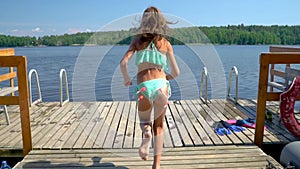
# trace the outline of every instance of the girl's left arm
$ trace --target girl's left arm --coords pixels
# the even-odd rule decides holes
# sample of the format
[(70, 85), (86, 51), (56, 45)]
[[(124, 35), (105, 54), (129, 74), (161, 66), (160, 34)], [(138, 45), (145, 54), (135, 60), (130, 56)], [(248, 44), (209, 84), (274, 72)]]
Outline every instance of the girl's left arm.
[(171, 73), (168, 75), (166, 77), (167, 80), (171, 80), (176, 77), (180, 74), (180, 70), (179, 69), (175, 58), (174, 55), (173, 49), (169, 41), (167, 45), (168, 47), (167, 54), (169, 62), (171, 69)]

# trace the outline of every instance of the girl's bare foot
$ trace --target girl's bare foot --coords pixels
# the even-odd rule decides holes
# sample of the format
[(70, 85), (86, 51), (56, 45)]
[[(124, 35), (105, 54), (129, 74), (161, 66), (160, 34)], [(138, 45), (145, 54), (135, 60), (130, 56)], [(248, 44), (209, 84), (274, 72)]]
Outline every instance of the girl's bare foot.
[(147, 125), (146, 127), (145, 125), (145, 128), (143, 132), (144, 136), (143, 140), (139, 149), (139, 154), (141, 158), (141, 159), (146, 160), (148, 159), (149, 151), (152, 135), (151, 130), (151, 126)]

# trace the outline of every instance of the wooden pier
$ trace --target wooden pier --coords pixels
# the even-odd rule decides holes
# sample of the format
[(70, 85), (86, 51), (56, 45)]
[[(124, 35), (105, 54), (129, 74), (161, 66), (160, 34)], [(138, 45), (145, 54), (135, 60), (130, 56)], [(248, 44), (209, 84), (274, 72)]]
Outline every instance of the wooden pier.
[[(115, 101), (113, 102), (69, 102), (61, 108), (58, 102), (43, 102), (31, 107), (30, 111), (32, 138), (33, 149), (16, 168), (40, 168), (44, 167), (57, 168), (70, 165), (69, 168), (78, 167), (95, 167), (103, 165), (112, 168), (119, 166), (131, 168), (148, 168), (144, 166), (151, 166), (149, 161), (141, 161), (138, 156), (138, 149), (142, 140), (142, 134), (139, 128), (136, 105), (135, 101)], [(205, 104), (200, 100), (183, 100), (170, 102), (166, 115), (164, 137), (164, 154), (162, 165), (166, 168), (174, 167), (179, 168), (216, 168), (220, 167), (227, 168), (261, 168), (266, 166), (268, 158), (274, 160), (254, 144), (254, 129), (247, 128), (242, 132), (233, 132), (229, 135), (219, 136), (214, 131), (214, 124), (220, 120), (235, 119), (255, 118), (255, 101), (249, 100), (239, 100), (238, 105), (227, 99), (213, 99), (210, 104)], [(8, 106), (11, 124), (7, 125), (3, 113), (0, 114), (0, 147), (2, 154), (11, 155), (22, 154), (22, 143), (20, 119), (18, 106)], [(273, 112), (273, 120), (265, 123), (267, 128), (264, 133), (264, 144), (277, 144), (282, 145), (298, 139), (291, 135), (280, 122), (277, 112), (279, 103), (270, 102), (267, 109)], [(279, 165), (275, 160), (274, 164)], [(94, 164), (98, 160), (98, 164)]]
[[(32, 150), (24, 159), (24, 160), (15, 167), (16, 169), (25, 168), (40, 168), (38, 169), (47, 168), (55, 169), (62, 168), (84, 168), (125, 169), (129, 168), (140, 169), (151, 169), (153, 157), (150, 157), (149, 160), (145, 161), (136, 156), (138, 149), (76, 149), (74, 150)], [(174, 168), (179, 169), (210, 168), (231, 168), (245, 168), (243, 169), (255, 168), (259, 169), (266, 168), (267, 164), (266, 158), (276, 167), (281, 167), (278, 163), (261, 151), (257, 146), (249, 145), (242, 145), (238, 146), (234, 145), (228, 145), (226, 146), (215, 146), (193, 147), (184, 147), (168, 149), (164, 151), (161, 161), (161, 168), (166, 169)]]

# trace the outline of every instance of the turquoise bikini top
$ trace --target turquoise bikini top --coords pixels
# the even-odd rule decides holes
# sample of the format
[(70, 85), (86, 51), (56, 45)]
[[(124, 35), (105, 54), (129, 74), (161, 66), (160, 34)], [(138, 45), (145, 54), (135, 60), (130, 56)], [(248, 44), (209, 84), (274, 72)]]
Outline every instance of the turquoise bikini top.
[[(136, 64), (137, 66), (142, 63), (147, 62), (159, 65), (161, 65), (163, 70), (167, 70), (168, 69), (167, 62), (167, 58), (165, 54), (163, 54), (158, 50), (157, 49), (154, 43), (151, 41), (147, 47), (147, 48), (138, 52), (137, 51), (136, 58)], [(151, 50), (150, 48), (151, 46)]]

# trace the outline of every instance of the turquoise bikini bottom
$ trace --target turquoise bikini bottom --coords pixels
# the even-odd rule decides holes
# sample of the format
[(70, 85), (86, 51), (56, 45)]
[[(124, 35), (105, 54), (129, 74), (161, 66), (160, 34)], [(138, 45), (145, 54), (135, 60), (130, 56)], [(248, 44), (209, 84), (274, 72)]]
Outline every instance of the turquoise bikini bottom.
[(154, 80), (150, 80), (140, 83), (137, 87), (137, 94), (141, 93), (144, 96), (151, 101), (152, 101), (156, 100), (157, 96), (161, 95), (159, 94), (164, 94), (163, 91), (166, 88), (164, 87), (168, 87), (168, 93), (167, 97), (169, 98), (171, 95), (171, 90), (169, 81), (165, 79), (152, 79)]

